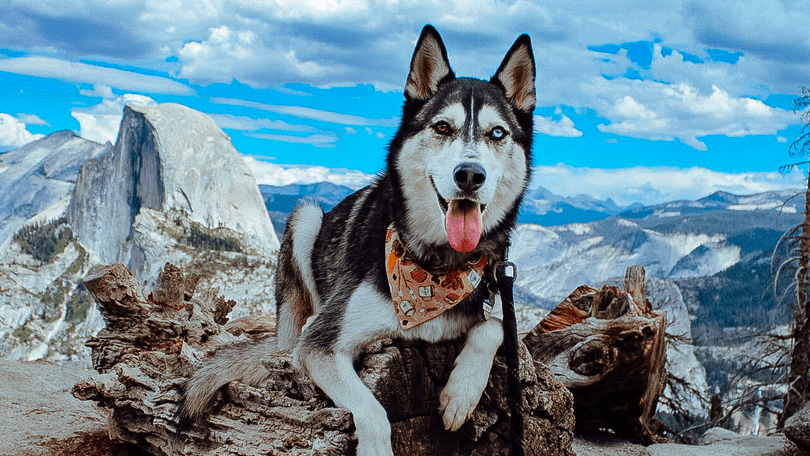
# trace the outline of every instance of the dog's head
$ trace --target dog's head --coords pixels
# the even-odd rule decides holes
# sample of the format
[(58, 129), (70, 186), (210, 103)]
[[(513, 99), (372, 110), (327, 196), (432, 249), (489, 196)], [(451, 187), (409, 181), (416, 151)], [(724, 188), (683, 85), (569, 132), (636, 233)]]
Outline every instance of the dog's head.
[(508, 231), (515, 223), (518, 207), (529, 181), (535, 97), (535, 66), (529, 37), (523, 34), (516, 41), (490, 81), (467, 78), (456, 78), (448, 62), (446, 49), (437, 31), (429, 24), (423, 30), (415, 49), (406, 85), (402, 124), (391, 146), (388, 162), (388, 169), (404, 199), (406, 220), (402, 220), (417, 251), (448, 244), (457, 252), (471, 252), (492, 230)]

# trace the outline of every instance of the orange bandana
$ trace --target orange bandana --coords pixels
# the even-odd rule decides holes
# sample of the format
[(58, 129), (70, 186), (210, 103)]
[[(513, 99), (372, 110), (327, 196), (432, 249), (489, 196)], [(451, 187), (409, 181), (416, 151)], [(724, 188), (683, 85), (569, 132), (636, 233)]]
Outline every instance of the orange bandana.
[[(386, 258), (386, 270), (396, 315), (402, 326), (407, 329), (418, 325), (434, 318), (456, 305), (469, 295), (481, 282), (488, 257), (482, 257), (477, 264), (466, 270), (451, 270), (440, 273), (432, 273), (421, 268), (413, 261), (392, 225), (387, 229), (385, 250)], [(485, 314), (489, 313), (487, 308)]]

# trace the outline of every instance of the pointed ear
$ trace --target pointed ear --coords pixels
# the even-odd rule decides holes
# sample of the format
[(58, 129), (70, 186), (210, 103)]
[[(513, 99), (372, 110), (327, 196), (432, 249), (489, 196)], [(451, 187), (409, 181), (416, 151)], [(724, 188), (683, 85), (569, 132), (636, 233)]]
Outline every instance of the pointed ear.
[(534, 109), (536, 101), (535, 86), (535, 63), (529, 36), (525, 34), (519, 37), (508, 52), (496, 73), (492, 78), (491, 82), (500, 84), (504, 88), (507, 98), (513, 106), (522, 111), (531, 113)]
[(449, 65), (446, 49), (440, 35), (432, 25), (426, 25), (423, 29), (415, 49), (411, 62), (410, 71), (405, 88), (405, 94), (408, 99), (415, 100), (425, 100), (436, 92), (441, 81), (446, 78), (455, 76)]

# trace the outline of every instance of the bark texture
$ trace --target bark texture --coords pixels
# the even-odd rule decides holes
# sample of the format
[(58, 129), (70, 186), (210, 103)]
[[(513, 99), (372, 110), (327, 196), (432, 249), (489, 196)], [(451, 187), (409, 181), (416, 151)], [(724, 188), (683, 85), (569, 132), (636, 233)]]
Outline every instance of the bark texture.
[[(93, 363), (99, 374), (75, 385), (72, 392), (78, 399), (91, 400), (109, 411), (109, 431), (114, 438), (136, 444), (153, 455), (354, 455), (353, 422), (349, 411), (335, 407), (317, 387), (292, 369), (289, 352), (268, 353), (263, 362), (271, 374), (271, 381), (254, 387), (232, 381), (223, 388), (206, 422), (176, 437), (174, 415), (183, 383), (205, 359), (205, 354), (231, 343), (252, 338), (275, 337), (274, 320), (245, 319), (227, 324), (227, 314), (235, 305), (210, 290), (195, 290), (196, 280), (185, 276), (177, 267), (166, 264), (154, 292), (146, 295), (132, 274), (121, 264), (100, 268), (87, 277), (86, 283), (108, 325), (87, 344), (93, 348)], [(358, 373), (386, 409), (392, 424), (392, 443), (396, 455), (509, 455), (510, 443), (505, 360), (497, 355), (488, 385), (471, 419), (456, 433), (445, 432), (438, 412), (440, 394), (464, 341), (435, 344), (383, 340), (372, 344), (357, 364)], [(526, 347), (521, 347), (520, 377), (523, 388), (526, 454), (574, 456), (571, 448), (574, 426), (573, 397), (548, 368), (532, 359)]]
[(616, 287), (606, 286), (599, 290), (585, 286), (579, 287), (530, 332), (525, 336), (524, 341), (535, 361), (546, 364), (574, 395), (575, 412), (578, 432), (610, 429), (622, 436), (646, 443), (655, 443), (653, 415), (666, 382), (666, 365), (665, 313), (653, 313), (644, 288), (644, 270), (639, 265), (627, 269), (624, 291)]

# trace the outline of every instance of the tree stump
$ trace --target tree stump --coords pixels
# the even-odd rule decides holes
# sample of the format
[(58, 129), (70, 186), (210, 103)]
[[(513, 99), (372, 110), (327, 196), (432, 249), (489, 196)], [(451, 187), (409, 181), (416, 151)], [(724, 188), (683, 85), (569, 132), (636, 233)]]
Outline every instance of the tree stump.
[(609, 428), (620, 435), (645, 443), (654, 443), (653, 418), (659, 397), (664, 390), (666, 379), (666, 341), (665, 337), (666, 313), (658, 314), (652, 310), (644, 288), (644, 270), (639, 266), (628, 268), (625, 280), (625, 291), (613, 286), (605, 286), (600, 290), (585, 286), (580, 286), (524, 337), (524, 341), (535, 361), (545, 363), (563, 384), (573, 393), (577, 431), (591, 431)]
[[(91, 400), (110, 412), (110, 436), (136, 444), (153, 455), (352, 455), (356, 444), (350, 412), (336, 407), (317, 387), (292, 369), (289, 352), (268, 353), (263, 362), (273, 378), (264, 384), (253, 387), (233, 381), (224, 387), (204, 424), (176, 436), (174, 416), (182, 385), (209, 354), (224, 345), (253, 338), (275, 337), (273, 320), (246, 319), (227, 324), (227, 314), (235, 303), (217, 296), (215, 290), (195, 291), (196, 280), (185, 277), (179, 269), (167, 263), (155, 291), (147, 296), (124, 265), (113, 265), (93, 271), (85, 281), (108, 325), (86, 344), (93, 348), (92, 360), (99, 374), (74, 386), (73, 393), (78, 399)], [(438, 411), (438, 397), (464, 341), (435, 344), (386, 340), (373, 343), (357, 364), (359, 375), (385, 407), (391, 422), (394, 453), (398, 455), (508, 455), (510, 451), (509, 412), (506, 392), (506, 368), (503, 356), (496, 357), (485, 393), (470, 420), (456, 433), (445, 432)], [(521, 349), (520, 377), (523, 387), (526, 455), (573, 455), (571, 448), (574, 424), (572, 396), (545, 366), (533, 360), (525, 347)]]

